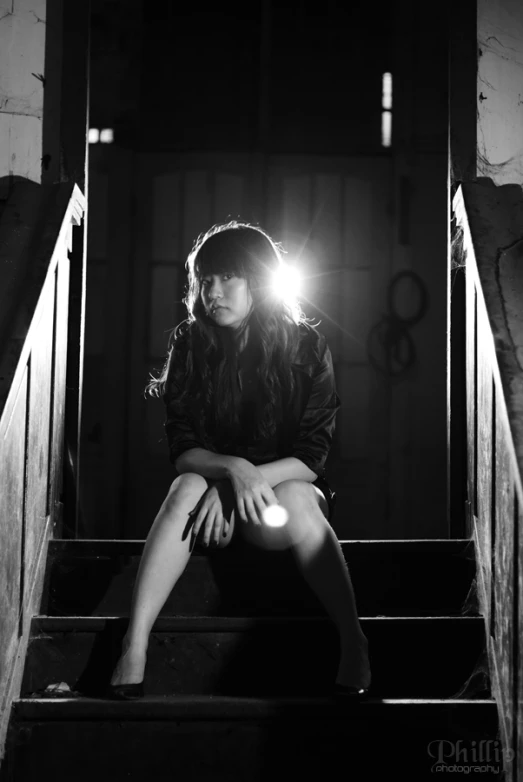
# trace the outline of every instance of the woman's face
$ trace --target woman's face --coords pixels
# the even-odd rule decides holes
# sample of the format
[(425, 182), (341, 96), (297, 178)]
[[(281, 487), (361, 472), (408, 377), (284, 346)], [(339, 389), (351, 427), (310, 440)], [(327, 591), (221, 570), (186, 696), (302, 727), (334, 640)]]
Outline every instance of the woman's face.
[(245, 278), (237, 276), (234, 272), (224, 272), (220, 273), (204, 275), (201, 281), (201, 295), (207, 314), (214, 320), (217, 325), (234, 329), (238, 328), (251, 310), (253, 301)]

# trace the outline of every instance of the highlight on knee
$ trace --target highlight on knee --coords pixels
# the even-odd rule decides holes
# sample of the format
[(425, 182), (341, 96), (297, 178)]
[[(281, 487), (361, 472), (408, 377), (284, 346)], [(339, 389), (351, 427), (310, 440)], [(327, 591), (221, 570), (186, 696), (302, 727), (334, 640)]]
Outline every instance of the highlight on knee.
[(167, 503), (175, 502), (180, 496), (188, 496), (196, 502), (207, 489), (208, 484), (205, 478), (197, 473), (188, 472), (179, 475), (172, 483), (169, 489), (166, 499)]

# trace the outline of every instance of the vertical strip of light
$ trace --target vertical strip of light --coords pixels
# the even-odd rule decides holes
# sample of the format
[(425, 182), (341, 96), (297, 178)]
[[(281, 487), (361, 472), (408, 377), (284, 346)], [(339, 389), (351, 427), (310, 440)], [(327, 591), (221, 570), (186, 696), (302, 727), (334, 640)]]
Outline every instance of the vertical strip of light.
[(382, 113), (381, 136), (381, 143), (383, 147), (391, 147), (392, 125), (392, 74), (389, 72), (385, 72), (382, 77)]

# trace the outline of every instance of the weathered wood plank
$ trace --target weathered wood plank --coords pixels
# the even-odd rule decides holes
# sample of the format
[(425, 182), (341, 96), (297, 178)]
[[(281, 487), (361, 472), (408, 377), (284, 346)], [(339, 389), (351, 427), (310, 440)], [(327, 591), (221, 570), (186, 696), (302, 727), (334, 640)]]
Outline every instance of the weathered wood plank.
[(477, 301), (474, 277), (471, 270), (467, 266), (466, 275), (466, 396), (467, 460), (467, 476), (468, 499), (471, 504), (472, 514), (477, 516), (477, 502), (476, 489), (477, 485), (476, 470), (476, 415), (477, 411), (476, 380)]
[[(61, 520), (58, 505), (61, 496), (64, 440), (65, 388), (67, 352), (68, 326), (69, 265), (68, 253), (64, 250), (59, 259), (56, 272), (55, 314), (54, 337), (54, 367), (52, 399), (52, 425), (51, 460), (49, 474), (49, 489), (48, 506), (57, 523)], [(55, 534), (60, 534), (60, 530), (55, 528)]]
[(25, 539), (24, 566), (26, 577), (26, 588), (30, 590), (32, 581), (32, 572), (38, 553), (41, 538), (45, 529), (46, 519), (49, 514), (48, 495), (50, 435), (51, 413), (51, 389), (54, 305), (55, 291), (52, 277), (43, 293), (42, 310), (30, 357), (28, 441), (27, 462), (27, 480), (25, 514)]
[(491, 622), (491, 632), (496, 657), (501, 700), (504, 706), (500, 714), (500, 721), (506, 745), (511, 745), (514, 720), (514, 684), (513, 679), (515, 666), (513, 641), (515, 630), (511, 608), (514, 604), (514, 524), (515, 490), (513, 478), (514, 467), (513, 456), (508, 445), (512, 439), (503, 399), (497, 392), (496, 397), (496, 448), (494, 512), (492, 535), (493, 566), (492, 579), (492, 588), (493, 600)]
[[(486, 314), (482, 309), (478, 308), (477, 329), (477, 442), (476, 456), (477, 462), (477, 502), (478, 536), (482, 556), (477, 565), (483, 569), (485, 589), (488, 596), (491, 592), (492, 558), (491, 544), (492, 518), (492, 479), (494, 467), (493, 418), (493, 383), (491, 367), (491, 357), (489, 346), (492, 338)], [(489, 603), (486, 607), (487, 613), (486, 617), (487, 627), (490, 628), (491, 622), (490, 612), (491, 607)]]
[(74, 534), (81, 534), (80, 529), (81, 512), (79, 498), (81, 494), (80, 485), (80, 442), (83, 384), (84, 359), (85, 314), (86, 270), (86, 236), (87, 226), (85, 221), (75, 233), (70, 260), (68, 329), (65, 418), (64, 423), (64, 438), (68, 454), (68, 459), (73, 468), (67, 472), (67, 479), (64, 483), (64, 504), (67, 510), (67, 525)]
[(515, 532), (515, 565), (516, 569), (514, 582), (518, 597), (513, 607), (512, 613), (514, 628), (518, 642), (515, 651), (514, 669), (515, 691), (516, 700), (514, 712), (514, 717), (517, 730), (513, 734), (513, 748), (517, 753), (517, 769), (514, 778), (518, 780), (523, 779), (523, 655), (522, 651), (523, 627), (523, 537), (523, 493), (520, 486), (516, 486), (516, 497), (513, 520)]
[(0, 711), (8, 689), (8, 680), (19, 636), (19, 616), (21, 609), (21, 593), (23, 586), (20, 564), (22, 560), (25, 470), (26, 430), (28, 380), (27, 367), (23, 374), (8, 421), (3, 428), (0, 441), (0, 463), (2, 467), (2, 488), (0, 495), (0, 614), (2, 625), (0, 636)]

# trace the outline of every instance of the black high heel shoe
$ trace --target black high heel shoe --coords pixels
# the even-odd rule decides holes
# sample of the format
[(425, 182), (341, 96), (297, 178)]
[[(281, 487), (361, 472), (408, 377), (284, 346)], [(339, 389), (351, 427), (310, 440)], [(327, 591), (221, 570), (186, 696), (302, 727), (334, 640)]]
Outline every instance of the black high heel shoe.
[(138, 683), (133, 683), (113, 685), (109, 684), (106, 693), (108, 698), (116, 700), (122, 700), (126, 701), (139, 699), (144, 697), (144, 682), (143, 681)]
[(369, 693), (369, 687), (365, 688), (349, 685), (344, 685), (337, 683), (334, 684), (333, 694), (336, 696), (342, 696), (343, 699), (348, 699), (352, 701), (359, 701), (365, 699)]

